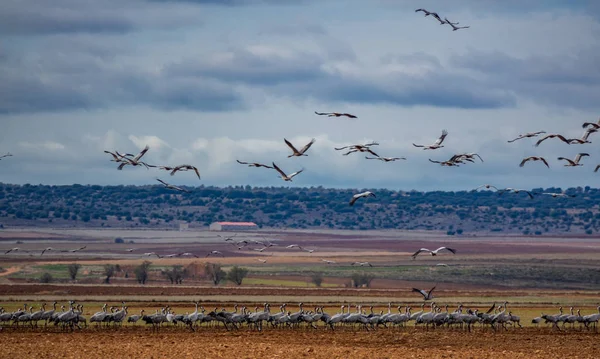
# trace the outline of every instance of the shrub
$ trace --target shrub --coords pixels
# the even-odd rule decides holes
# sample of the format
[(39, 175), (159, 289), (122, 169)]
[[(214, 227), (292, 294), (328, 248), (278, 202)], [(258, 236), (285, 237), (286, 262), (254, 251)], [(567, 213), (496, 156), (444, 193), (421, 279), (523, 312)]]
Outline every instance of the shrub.
[(68, 268), (69, 276), (71, 280), (76, 280), (76, 279), (78, 272), (81, 267), (81, 265), (77, 263), (71, 263), (73, 264), (69, 264), (67, 268)]
[(40, 280), (41, 283), (51, 283), (53, 280), (53, 278), (51, 274), (47, 272), (46, 272), (41, 275)]
[(238, 285), (241, 285), (243, 280), (247, 275), (248, 273), (248, 269), (235, 266), (230, 269), (230, 270), (227, 275), (227, 279), (233, 282)]
[(139, 284), (144, 284), (147, 282), (148, 278), (149, 269), (151, 265), (151, 261), (144, 261), (143, 263), (138, 266), (134, 269), (134, 273)]
[(323, 276), (324, 275), (320, 272), (316, 272), (311, 275), (311, 282), (316, 285), (314, 286), (320, 287), (324, 279)]
[(221, 267), (219, 264), (207, 263), (205, 267), (205, 272), (207, 276), (213, 283), (213, 284), (218, 285), (222, 280), (226, 278), (227, 274)]
[(115, 269), (116, 269), (114, 265), (109, 264), (105, 264), (107, 265), (104, 265), (104, 273), (105, 277), (104, 282), (105, 284), (109, 284), (110, 282), (110, 278), (113, 277), (116, 271)]

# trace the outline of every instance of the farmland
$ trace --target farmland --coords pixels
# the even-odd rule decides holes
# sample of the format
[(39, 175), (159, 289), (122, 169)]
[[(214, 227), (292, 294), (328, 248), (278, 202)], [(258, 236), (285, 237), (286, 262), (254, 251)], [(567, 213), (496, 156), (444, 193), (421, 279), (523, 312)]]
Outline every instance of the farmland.
[[(105, 303), (118, 307), (123, 300), (127, 303), (129, 313), (152, 312), (168, 306), (176, 313), (191, 313), (195, 300), (208, 310), (217, 307), (232, 311), (235, 304), (249, 308), (271, 303), (274, 309), (284, 302), (293, 313), (301, 301), (307, 309), (322, 306), (327, 313), (336, 314), (342, 304), (373, 306), (375, 312), (387, 311), (388, 303), (419, 309), (424, 301), (410, 289), (436, 287), (435, 302), (453, 310), (461, 303), (467, 308), (485, 310), (493, 303), (509, 302), (512, 312), (520, 316), (524, 329), (509, 327), (507, 331), (495, 332), (478, 325), (473, 333), (443, 328), (428, 333), (410, 323), (404, 328), (365, 330), (342, 328), (331, 333), (320, 323), (317, 330), (295, 329), (269, 328), (260, 334), (245, 327), (231, 333), (222, 327), (204, 326), (192, 334), (183, 327), (166, 327), (158, 333), (143, 325), (125, 325), (119, 329), (99, 330), (92, 326), (69, 334), (62, 333), (55, 327), (33, 329), (5, 327), (0, 334), (8, 349), (1, 354), (24, 350), (34, 356), (27, 342), (37, 341), (36, 357), (74, 357), (85, 353), (89, 357), (99, 357), (116, 349), (115, 338), (119, 338), (123, 355), (147, 357), (154, 351), (165, 351), (171, 342), (182, 343), (159, 357), (186, 357), (203, 348), (216, 357), (237, 353), (243, 357), (254, 357), (262, 353), (273, 353), (272, 357), (400, 357), (408, 351), (415, 357), (489, 357), (555, 357), (567, 355), (564, 346), (577, 344), (583, 358), (598, 350), (598, 337), (593, 331), (574, 329), (559, 333), (546, 326), (534, 327), (530, 320), (542, 313), (556, 313), (559, 306), (577, 308), (584, 314), (595, 313), (600, 295), (600, 244), (588, 237), (478, 235), (470, 238), (449, 237), (444, 233), (424, 231), (262, 230), (252, 232), (218, 233), (194, 229), (189, 231), (134, 229), (36, 228), (6, 229), (0, 233), (0, 250), (18, 247), (18, 251), (1, 255), (0, 304), (7, 311), (14, 311), (25, 303), (35, 306), (56, 301), (64, 305), (71, 299), (84, 306), (83, 315), (89, 318)], [(225, 278), (215, 284), (206, 270), (208, 264), (220, 266), (226, 273), (236, 266), (249, 270), (240, 286)], [(420, 247), (436, 248), (442, 245), (455, 248), (458, 253), (420, 256), (413, 260), (409, 255)], [(149, 263), (146, 284), (139, 284), (134, 271), (145, 263)], [(168, 274), (180, 267), (185, 273), (180, 284), (171, 283)], [(240, 248), (225, 241), (229, 237), (248, 244)], [(76, 279), (69, 277), (69, 265), (78, 264)], [(106, 266), (118, 268), (106, 284)], [(253, 240), (276, 244), (264, 250)], [(357, 261), (368, 262), (373, 266), (360, 267), (351, 264)], [(355, 279), (368, 276), (367, 282), (355, 286)], [(224, 256), (205, 256), (212, 250), (219, 250)], [(312, 278), (317, 272), (323, 281), (317, 286)], [(196, 256), (167, 256), (188, 251)], [(285, 248), (292, 244), (314, 252)], [(40, 281), (45, 273), (52, 278), (46, 284)], [(560, 345), (553, 337), (560, 334)], [(491, 348), (489, 340), (498, 344)], [(115, 243), (117, 236), (124, 243)], [(68, 252), (83, 247), (82, 251)]]

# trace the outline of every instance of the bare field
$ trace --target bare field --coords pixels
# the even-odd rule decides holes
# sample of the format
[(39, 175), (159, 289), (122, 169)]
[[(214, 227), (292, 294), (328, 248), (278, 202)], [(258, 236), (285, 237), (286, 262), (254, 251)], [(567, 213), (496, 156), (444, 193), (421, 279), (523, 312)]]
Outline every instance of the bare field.
[(472, 333), (444, 330), (439, 330), (427, 332), (410, 328), (402, 330), (379, 330), (367, 333), (350, 330), (325, 331), (285, 330), (268, 330), (259, 333), (246, 330), (227, 332), (223, 329), (203, 328), (194, 333), (181, 330), (165, 330), (159, 333), (152, 333), (146, 328), (122, 328), (115, 331), (98, 331), (92, 330), (67, 334), (63, 333), (4, 331), (0, 333), (0, 337), (3, 343), (0, 358), (107, 358), (305, 358), (461, 358), (593, 358), (600, 352), (600, 342), (596, 333), (554, 333), (547, 330), (527, 329), (498, 333), (478, 330)]

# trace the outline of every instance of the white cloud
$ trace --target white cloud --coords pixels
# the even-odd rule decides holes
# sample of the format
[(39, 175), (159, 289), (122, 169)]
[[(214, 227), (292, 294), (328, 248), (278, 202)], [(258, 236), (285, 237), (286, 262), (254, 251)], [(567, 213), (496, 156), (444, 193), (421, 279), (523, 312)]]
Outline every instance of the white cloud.
[(20, 142), (19, 145), (24, 148), (26, 149), (33, 150), (40, 150), (55, 151), (64, 150), (66, 147), (62, 144), (57, 142), (49, 141), (45, 141), (43, 142), (38, 143), (26, 142)]

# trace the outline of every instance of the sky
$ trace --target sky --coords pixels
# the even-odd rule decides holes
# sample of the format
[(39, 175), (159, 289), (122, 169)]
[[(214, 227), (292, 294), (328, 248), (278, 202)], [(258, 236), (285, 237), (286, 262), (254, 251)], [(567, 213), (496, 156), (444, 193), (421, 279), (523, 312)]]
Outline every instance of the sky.
[[(0, 154), (11, 152), (13, 156), (0, 160), (0, 183), (134, 185), (156, 184), (156, 177), (177, 185), (317, 186), (347, 188), (387, 188), (395, 190), (468, 190), (483, 184), (518, 188), (598, 186), (600, 174), (592, 172), (600, 160), (600, 132), (590, 136), (591, 144), (569, 145), (553, 138), (534, 148), (535, 139), (506, 142), (522, 133), (542, 130), (575, 138), (583, 135), (582, 122), (597, 122), (600, 116), (600, 7), (596, 1), (520, 0), (423, 0), (419, 1), (381, 0), (5, 0), (0, 3)], [(166, 171), (129, 166), (119, 172), (104, 150), (133, 153), (147, 145), (151, 148), (143, 159), (154, 165), (192, 164), (199, 168), (201, 181), (191, 171), (170, 176)], [(368, 161), (362, 153), (344, 156), (333, 148), (372, 141), (380, 143), (372, 149), (382, 156), (408, 158), (397, 162)], [(478, 152), (485, 161), (444, 168), (427, 160), (445, 160), (459, 152)], [(292, 182), (284, 182), (274, 170), (239, 165), (236, 160), (276, 164), (288, 173), (304, 169)], [(469, 28), (456, 31), (415, 9), (424, 8)], [(284, 137), (299, 148), (315, 137), (316, 141), (305, 156), (290, 158)], [(432, 151), (414, 147), (412, 143), (432, 144), (445, 128), (449, 133), (440, 149)], [(564, 167), (558, 156), (573, 158), (579, 152), (589, 153), (580, 167)], [(358, 119), (319, 117), (313, 112), (352, 112)], [(537, 161), (518, 167), (523, 157), (536, 155), (548, 159), (550, 169)]]

